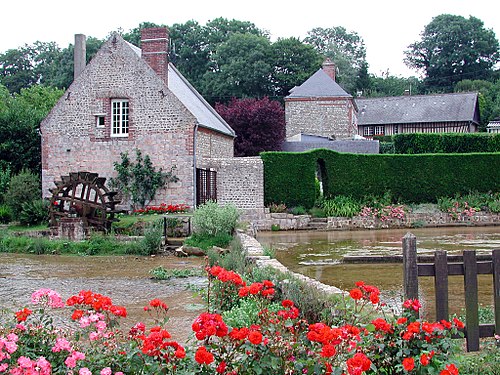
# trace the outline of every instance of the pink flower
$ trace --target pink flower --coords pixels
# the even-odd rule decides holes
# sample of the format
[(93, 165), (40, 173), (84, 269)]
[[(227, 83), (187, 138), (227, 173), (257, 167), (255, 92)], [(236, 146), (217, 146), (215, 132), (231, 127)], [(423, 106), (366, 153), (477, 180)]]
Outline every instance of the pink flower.
[(8, 364), (6, 363), (2, 364), (0, 366), (0, 372), (5, 372), (7, 370), (8, 366)]
[(56, 292), (50, 289), (42, 288), (33, 293), (31, 299), (32, 303), (36, 305), (36, 304), (47, 305), (52, 308), (62, 308), (65, 306), (62, 300), (60, 295)]
[(34, 365), (31, 359), (27, 357), (23, 356), (22, 356), (18, 358), (18, 361), (17, 361), (20, 367), (26, 369), (33, 369)]
[(56, 337), (56, 342), (54, 346), (51, 350), (52, 350), (52, 352), (68, 351), (69, 353), (72, 349), (71, 345), (65, 338), (59, 337), (57, 339)]
[(110, 367), (105, 367), (107, 368), (103, 368), (100, 373), (100, 375), (112, 375), (112, 371), (111, 371)]
[(91, 371), (88, 368), (84, 367), (79, 370), (79, 375), (92, 375)]
[(45, 357), (41, 356), (36, 362), (36, 366), (39, 367), (40, 371), (39, 374), (42, 375), (50, 375), (51, 373), (51, 366), (50, 362), (45, 359)]

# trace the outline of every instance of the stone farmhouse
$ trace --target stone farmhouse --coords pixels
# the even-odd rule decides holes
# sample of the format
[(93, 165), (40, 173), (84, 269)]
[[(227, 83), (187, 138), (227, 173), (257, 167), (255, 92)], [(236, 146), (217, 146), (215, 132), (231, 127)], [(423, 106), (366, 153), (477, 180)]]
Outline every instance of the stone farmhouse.
[[(349, 140), (363, 137), (369, 139), (376, 135), (391, 135), (401, 133), (430, 132), (476, 132), (479, 121), (478, 93), (463, 93), (372, 98), (354, 98), (335, 82), (335, 64), (327, 58), (322, 67), (301, 85), (291, 90), (290, 95), (285, 98), (286, 130), (287, 141), (284, 146), (284, 150), (303, 151), (308, 146), (298, 146), (302, 142), (315, 138), (317, 143), (327, 144), (326, 140)], [(374, 152), (369, 143), (363, 144), (348, 142), (339, 147), (330, 142), (332, 146), (328, 148), (351, 152)]]
[(231, 202), (240, 208), (263, 208), (263, 168), (261, 158), (233, 158), (234, 131), (216, 112), (168, 60), (168, 30), (164, 28), (152, 28), (142, 30), (141, 49), (127, 42), (119, 34), (113, 34), (103, 45), (89, 64), (85, 64), (85, 35), (75, 35), (75, 76), (72, 84), (40, 125), (42, 137), (42, 184), (44, 196), (49, 196), (55, 180), (72, 172), (85, 171), (97, 173), (104, 178), (115, 177), (114, 162), (121, 162), (120, 153), (128, 153), (132, 161), (135, 156), (135, 149), (140, 149), (144, 155), (149, 155), (154, 166), (166, 170), (175, 167), (174, 173), (179, 180), (158, 192), (154, 203), (185, 204), (192, 207), (209, 199), (216, 199), (223, 204)]

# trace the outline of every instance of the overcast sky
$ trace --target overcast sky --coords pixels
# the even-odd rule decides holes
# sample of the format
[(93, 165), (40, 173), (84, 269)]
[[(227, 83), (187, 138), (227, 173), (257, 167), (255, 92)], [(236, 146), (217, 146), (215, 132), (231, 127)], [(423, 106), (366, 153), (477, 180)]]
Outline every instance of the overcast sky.
[(391, 75), (402, 76), (418, 75), (409, 69), (403, 63), (404, 51), (409, 44), (418, 40), (424, 28), (435, 16), (446, 13), (467, 17), (471, 15), (482, 20), (486, 28), (494, 30), (498, 39), (500, 35), (500, 3), (495, 0), (431, 0), (410, 1), (400, 0), (332, 0), (328, 1), (318, 0), (301, 1), (261, 0), (242, 1), (234, 0), (170, 0), (163, 1), (151, 0), (131, 1), (83, 0), (79, 1), (71, 0), (4, 0), (0, 6), (1, 13), (0, 30), (0, 52), (39, 40), (45, 42), (54, 41), (62, 48), (73, 42), (74, 34), (80, 33), (102, 39), (112, 31), (120, 28), (127, 31), (146, 21), (169, 25), (194, 20), (203, 25), (208, 21), (219, 17), (253, 22), (257, 27), (269, 31), (273, 41), (280, 37), (294, 37), (303, 38), (315, 27), (327, 28), (341, 25), (349, 31), (357, 32), (365, 42), (370, 73), (378, 75), (389, 70)]

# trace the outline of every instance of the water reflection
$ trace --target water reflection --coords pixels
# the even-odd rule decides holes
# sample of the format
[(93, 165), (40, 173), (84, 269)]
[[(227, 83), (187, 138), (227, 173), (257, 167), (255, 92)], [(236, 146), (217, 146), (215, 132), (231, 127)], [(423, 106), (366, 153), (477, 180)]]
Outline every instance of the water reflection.
[[(398, 305), (402, 298), (402, 264), (348, 264), (341, 262), (345, 256), (382, 255), (402, 255), (402, 238), (408, 232), (407, 228), (406, 229), (388, 230), (309, 232), (305, 231), (289, 232), (259, 232), (258, 240), (264, 245), (275, 249), (276, 258), (291, 270), (318, 280), (326, 284), (349, 290), (358, 279), (377, 286), (382, 289), (382, 299)], [(410, 230), (417, 236), (417, 246), (419, 254), (430, 254), (437, 250), (446, 250), (450, 253), (459, 253), (467, 249), (475, 249), (479, 253), (488, 253), (495, 248), (500, 248), (500, 227), (451, 227), (446, 228), (423, 228)], [(454, 276), (449, 279), (450, 295), (449, 300), (451, 313), (459, 313), (464, 306), (463, 295), (463, 277)], [(420, 278), (420, 297), (428, 314), (433, 314), (434, 287), (432, 278)], [(479, 275), (479, 300), (481, 304), (492, 305), (492, 275)]]

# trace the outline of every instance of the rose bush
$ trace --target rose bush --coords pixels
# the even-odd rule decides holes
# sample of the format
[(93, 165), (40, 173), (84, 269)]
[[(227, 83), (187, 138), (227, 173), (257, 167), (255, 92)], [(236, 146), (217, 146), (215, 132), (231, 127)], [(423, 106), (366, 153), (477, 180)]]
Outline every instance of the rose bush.
[[(380, 301), (377, 287), (360, 282), (345, 297), (345, 311), (342, 324), (333, 326), (320, 322), (307, 322), (293, 301), (287, 299), (280, 302), (277, 309), (276, 287), (271, 280), (248, 283), (238, 274), (218, 266), (208, 268), (210, 298), (218, 308), (200, 314), (192, 324), (193, 342), (185, 347), (173, 339), (171, 334), (164, 327), (169, 306), (159, 299), (151, 300), (145, 308), (154, 320), (154, 326), (149, 328), (144, 323), (138, 322), (127, 332), (119, 328), (119, 320), (128, 314), (125, 307), (115, 305), (110, 298), (91, 291), (82, 291), (63, 302), (55, 291), (44, 289), (35, 292), (32, 297), (33, 306), (23, 308), (12, 315), (12, 322), (0, 326), (0, 374), (100, 374), (104, 375), (137, 374), (319, 374), (351, 375), (372, 374), (458, 374), (457, 366), (449, 362), (451, 335), (462, 329), (463, 325), (459, 320), (432, 322), (417, 319), (415, 312), (421, 307), (417, 300), (404, 301), (402, 314), (390, 314)], [(228, 326), (220, 314), (222, 302), (231, 299), (233, 304), (224, 304), (229, 309), (238, 306), (238, 301), (254, 301), (260, 308), (252, 324), (235, 327)], [(51, 314), (56, 309), (61, 309), (64, 304), (68, 310), (69, 323), (61, 322), (60, 314)]]

